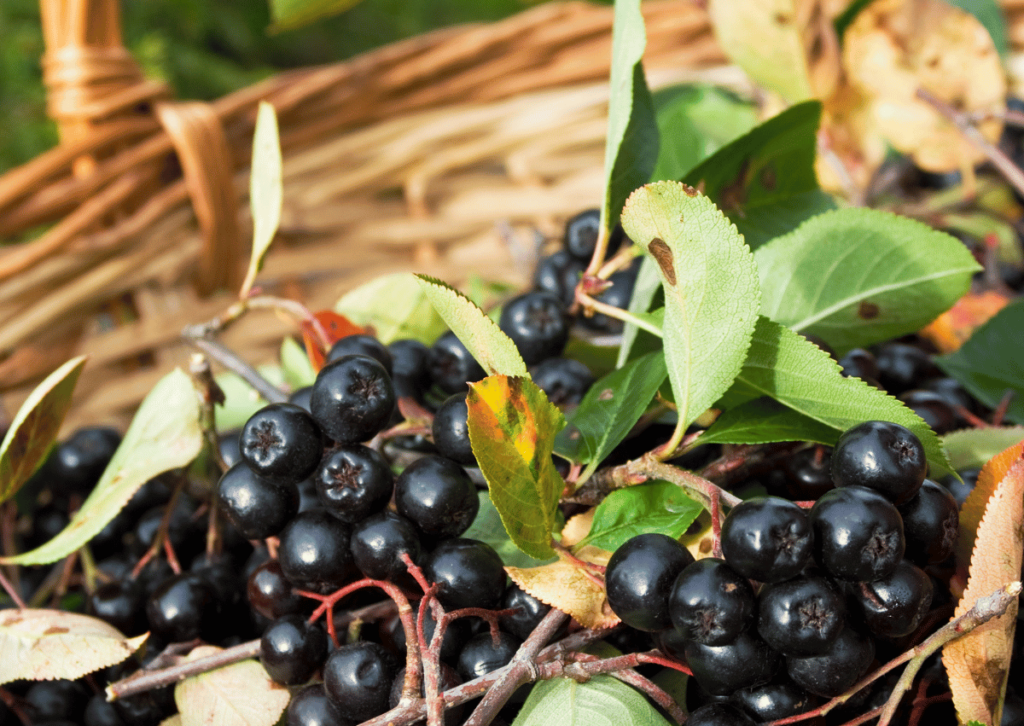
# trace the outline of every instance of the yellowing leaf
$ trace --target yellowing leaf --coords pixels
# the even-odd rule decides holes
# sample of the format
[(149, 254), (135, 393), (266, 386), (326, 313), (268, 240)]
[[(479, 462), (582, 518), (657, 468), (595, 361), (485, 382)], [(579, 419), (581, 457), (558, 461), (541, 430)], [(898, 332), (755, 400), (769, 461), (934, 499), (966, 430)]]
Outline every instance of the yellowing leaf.
[[(261, 664), (254, 660), (247, 660), (216, 669), (184, 680), (175, 687), (175, 700), (181, 715), (181, 726), (274, 726), (290, 701), (289, 689), (271, 680)], [(212, 646), (201, 646), (191, 652), (188, 659), (193, 660), (217, 653), (222, 649)]]
[[(953, 616), (963, 615), (980, 598), (1019, 579), (1024, 549), (1024, 443), (1009, 448), (982, 471), (989, 480), (999, 477), (978, 528), (971, 557), (967, 586)], [(990, 724), (1000, 723), (1016, 624), (1018, 601), (1014, 599), (1005, 613), (944, 647), (943, 656), (959, 721), (975, 720)]]
[(489, 377), (471, 384), (467, 399), (469, 437), (480, 469), (488, 484), (490, 496), (513, 543), (528, 555), (540, 559), (552, 556), (551, 537), (556, 519), (558, 501), (565, 486), (552, 461), (553, 438), (565, 425), (564, 416), (529, 378), (499, 376)]
[[(524, 590), (543, 602), (567, 613), (587, 628), (609, 628), (620, 622), (608, 604), (604, 587), (579, 565), (561, 556), (557, 562), (532, 568), (505, 567), (509, 577)], [(612, 554), (596, 548), (585, 547), (577, 556), (586, 561), (605, 564)]]
[[(942, 118), (928, 103), (916, 96), (919, 87), (962, 112), (1002, 111), (1006, 94), (1006, 82), (998, 54), (988, 32), (975, 17), (940, 0), (875, 0), (857, 15), (843, 36), (843, 64), (846, 76), (855, 93), (862, 96), (871, 127), (863, 129), (862, 146), (874, 144), (868, 137), (878, 133), (899, 151), (912, 155), (919, 168), (946, 173), (980, 161), (985, 158), (957, 129)], [(996, 117), (977, 125), (984, 136), (995, 143), (1003, 125)]]
[(123, 661), (136, 651), (147, 638), (148, 634), (129, 639), (104, 621), (86, 615), (47, 609), (10, 609), (0, 611), (0, 684), (22, 679), (27, 680), (77, 679), (87, 674)]

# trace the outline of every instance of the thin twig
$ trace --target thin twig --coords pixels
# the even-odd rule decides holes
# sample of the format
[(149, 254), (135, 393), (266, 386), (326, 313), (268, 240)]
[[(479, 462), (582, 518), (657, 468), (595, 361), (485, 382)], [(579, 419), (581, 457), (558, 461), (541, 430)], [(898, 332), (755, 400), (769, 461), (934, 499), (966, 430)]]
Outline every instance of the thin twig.
[(130, 677), (108, 685), (106, 691), (107, 701), (124, 698), (175, 683), (189, 677), (199, 675), (221, 667), (259, 656), (260, 650), (260, 639), (255, 639), (224, 650), (212, 655), (149, 672), (141, 671)]
[(221, 344), (204, 338), (194, 337), (184, 334), (183, 340), (198, 349), (224, 367), (240, 376), (266, 400), (271, 403), (280, 403), (287, 402), (288, 395), (275, 386), (254, 368), (244, 361), (234, 353)]

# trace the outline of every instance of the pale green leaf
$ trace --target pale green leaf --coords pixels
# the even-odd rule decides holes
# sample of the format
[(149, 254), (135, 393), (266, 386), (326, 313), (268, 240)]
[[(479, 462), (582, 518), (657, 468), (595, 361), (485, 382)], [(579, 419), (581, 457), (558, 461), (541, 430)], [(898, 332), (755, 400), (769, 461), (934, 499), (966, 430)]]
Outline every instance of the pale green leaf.
[(461, 293), (442, 281), (423, 275), (417, 275), (416, 278), (430, 303), (450, 328), (489, 375), (529, 376), (526, 366), (515, 344), (486, 313), (474, 304)]
[(662, 533), (674, 539), (679, 538), (703, 510), (703, 506), (686, 495), (681, 487), (668, 482), (658, 481), (616, 490), (608, 495), (596, 509), (589, 533), (574, 547), (575, 551), (589, 544), (611, 552), (636, 535), (647, 533)]
[(48, 564), (66, 556), (83, 546), (112, 520), (144, 483), (161, 473), (188, 465), (200, 452), (204, 439), (200, 423), (199, 399), (190, 377), (179, 368), (162, 378), (144, 399), (116, 452), (93, 491), (75, 514), (65, 529), (48, 542), (33, 550), (1, 560), (6, 563), (27, 565)]
[(608, 454), (624, 439), (653, 401), (655, 394), (667, 375), (664, 355), (658, 351), (635, 360), (595, 382), (588, 391), (573, 414), (569, 425), (556, 437), (555, 451), (569, 460), (588, 465), (577, 480), (581, 484), (589, 478)]
[(294, 29), (307, 25), (324, 18), (341, 13), (358, 4), (361, 0), (269, 0), (274, 32)]
[(1008, 392), (1013, 394), (1006, 412), (1006, 418), (1016, 423), (1024, 423), (1024, 314), (1024, 299), (1017, 299), (1002, 309), (992, 318), (973, 332), (970, 338), (956, 352), (936, 358), (936, 363), (949, 375), (954, 377), (973, 395), (991, 408), (997, 408)]
[(629, 686), (607, 675), (598, 675), (584, 683), (562, 677), (541, 682), (534, 687), (514, 722), (512, 726), (670, 726), (668, 722), (645, 697)]
[(311, 386), (315, 380), (317, 374), (304, 348), (295, 341), (293, 337), (288, 336), (283, 339), (280, 352), (281, 368), (283, 379), (293, 391), (304, 387)]
[[(506, 532), (500, 516), (487, 491), (479, 491), (478, 496), (480, 504), (478, 514), (467, 531), (460, 536), (482, 541), (494, 548), (506, 566), (525, 568), (535, 567), (555, 561), (555, 557), (544, 559), (536, 559), (521, 551), (512, 541)], [(556, 523), (556, 531), (560, 527)]]
[(360, 326), (372, 326), (379, 341), (387, 344), (395, 340), (411, 338), (430, 346), (447, 329), (444, 321), (428, 300), (425, 292), (411, 273), (395, 273), (379, 277), (345, 294), (334, 306), (334, 310)]
[(981, 269), (968, 249), (958, 239), (911, 219), (876, 210), (850, 208), (824, 213), (805, 222), (791, 233), (770, 241), (754, 253), (761, 282), (761, 310), (764, 315), (799, 332), (821, 337), (841, 354), (853, 347), (863, 347), (919, 330), (956, 302), (969, 288), (972, 275)]
[(642, 58), (646, 44), (646, 34), (639, 0), (617, 0), (613, 28), (609, 107), (604, 167), (605, 182), (600, 224), (606, 233), (615, 226), (625, 201), (631, 192), (649, 180), (657, 160), (659, 143), (658, 127), (652, 98), (645, 79)]
[(683, 426), (691, 424), (729, 388), (743, 364), (758, 315), (759, 301), (758, 279), (753, 257), (740, 234), (708, 198), (680, 183), (659, 181), (636, 191), (628, 200), (623, 213), (623, 225), (627, 234), (653, 256), (660, 267), (665, 299), (663, 334), (665, 358), (679, 418)]
[[(181, 726), (273, 726), (285, 711), (290, 699), (289, 688), (273, 681), (258, 661), (246, 660), (229, 665), (183, 680), (175, 686), (174, 697), (181, 716)], [(223, 650), (213, 646), (200, 646), (190, 653), (189, 660), (210, 656)]]
[(806, 416), (770, 398), (764, 397), (749, 401), (725, 411), (699, 439), (700, 444), (721, 443), (754, 444), (788, 441), (806, 441), (832, 444), (836, 439), (835, 430), (827, 425)]
[(848, 428), (868, 420), (885, 420), (900, 424), (914, 432), (923, 443), (933, 478), (952, 471), (940, 440), (921, 418), (895, 398), (858, 378), (841, 376), (839, 365), (828, 354), (799, 334), (762, 316), (758, 319), (747, 357), (730, 397), (733, 406), (758, 396), (768, 396), (803, 415), (827, 426), (834, 431), (834, 440), (821, 442), (831, 444)]
[(279, 227), (283, 203), (282, 160), (276, 114), (273, 106), (265, 101), (260, 101), (254, 135), (250, 182), (250, 207), (253, 224), (253, 241), (249, 266), (240, 297), (247, 296), (263, 263), (264, 258)]
[(557, 505), (566, 484), (555, 468), (552, 456), (554, 437), (566, 425), (562, 413), (529, 378), (495, 375), (470, 384), (467, 399), (469, 435), (473, 452), (488, 486), (491, 498), (513, 543), (532, 558), (547, 559), (555, 553), (550, 543), (559, 512)]
[[(634, 285), (633, 292), (627, 310), (634, 315), (642, 315), (649, 312), (658, 292), (661, 288), (661, 275), (657, 264), (652, 257), (645, 256), (641, 262)], [(619, 368), (623, 367), (630, 358), (634, 344), (644, 333), (633, 322), (627, 322), (624, 327), (616, 365)]]
[[(238, 375), (232, 372), (223, 372), (216, 375), (215, 379), (225, 395), (225, 402), (215, 407), (216, 422), (218, 430), (225, 431), (242, 427), (249, 417), (268, 403), (257, 391)], [(274, 365), (266, 365), (257, 367), (258, 372), (273, 385), (278, 386), (285, 382), (282, 367)]]
[(121, 662), (133, 654), (147, 638), (147, 634), (128, 639), (110, 624), (90, 616), (51, 609), (12, 609), (0, 610), (0, 684), (21, 680), (45, 680), (64, 679), (75, 680), (85, 675)]
[(1014, 427), (994, 427), (963, 429), (946, 434), (941, 438), (948, 455), (951, 467), (958, 472), (966, 469), (981, 468), (992, 458), (1012, 446), (1024, 440), (1024, 425)]
[(0, 503), (4, 502), (20, 489), (42, 463), (55, 440), (65, 416), (70, 407), (72, 393), (86, 359), (83, 355), (66, 362), (40, 383), (24, 402), (12, 421), (0, 445)]

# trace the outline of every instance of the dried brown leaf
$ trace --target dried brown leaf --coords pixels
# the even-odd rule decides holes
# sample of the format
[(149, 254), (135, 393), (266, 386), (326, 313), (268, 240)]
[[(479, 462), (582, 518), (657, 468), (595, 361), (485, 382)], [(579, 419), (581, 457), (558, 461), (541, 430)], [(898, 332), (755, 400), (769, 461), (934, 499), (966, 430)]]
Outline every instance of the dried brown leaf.
[[(843, 65), (849, 85), (862, 96), (872, 126), (861, 130), (861, 146), (867, 148), (871, 134), (881, 135), (898, 150), (911, 155), (919, 167), (936, 172), (959, 170), (984, 158), (956, 129), (916, 95), (919, 87), (965, 113), (1002, 111), (1008, 85), (990, 34), (973, 16), (940, 0), (877, 0), (860, 12), (843, 37)], [(1001, 133), (1002, 123), (995, 117), (978, 125), (983, 135), (994, 143)], [(830, 99), (826, 105), (849, 103), (848, 99)]]
[[(954, 617), (962, 615), (980, 598), (1019, 579), (1024, 551), (1024, 444), (1017, 444), (991, 461), (982, 471), (987, 481), (983, 484), (979, 476), (979, 485), (989, 489), (991, 480), (997, 481), (989, 497), (982, 490), (973, 506), (982, 499), (986, 501), (972, 549), (967, 586), (957, 606)], [(1005, 614), (979, 627), (964, 637), (950, 643), (944, 648), (943, 659), (949, 678), (954, 703), (961, 723), (975, 720), (984, 723), (1000, 723), (1002, 703), (1005, 693), (1017, 615), (1018, 603), (1014, 600)]]
[(571, 517), (566, 523), (561, 533), (561, 543), (564, 547), (571, 548), (582, 540), (588, 535), (592, 525), (596, 511), (596, 507), (592, 507), (586, 511)]
[[(567, 613), (587, 628), (610, 628), (620, 622), (608, 604), (604, 587), (593, 573), (588, 573), (583, 566), (573, 562), (560, 553), (558, 561), (549, 564), (531, 568), (505, 567), (511, 579), (524, 590), (543, 602)], [(586, 546), (577, 555), (580, 559), (594, 564), (605, 565), (612, 554), (594, 547)]]
[[(261, 664), (254, 660), (246, 660), (185, 679), (175, 687), (175, 700), (181, 715), (181, 726), (274, 726), (290, 701), (289, 690), (271, 679)], [(200, 646), (187, 656), (190, 661), (222, 651), (215, 646)]]
[(119, 663), (136, 651), (147, 638), (148, 634), (129, 639), (104, 621), (86, 615), (47, 609), (8, 609), (0, 612), (0, 684), (22, 679), (31, 680), (76, 679), (94, 671)]

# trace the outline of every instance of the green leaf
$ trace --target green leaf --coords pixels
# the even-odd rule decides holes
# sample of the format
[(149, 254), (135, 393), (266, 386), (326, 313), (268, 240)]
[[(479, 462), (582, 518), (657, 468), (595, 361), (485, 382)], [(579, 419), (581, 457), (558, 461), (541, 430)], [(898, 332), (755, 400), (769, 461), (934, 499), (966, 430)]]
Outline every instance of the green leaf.
[(708, 198), (678, 182), (656, 182), (636, 191), (628, 200), (623, 213), (623, 226), (627, 234), (655, 258), (661, 271), (665, 300), (663, 336), (666, 363), (680, 423), (687, 427), (728, 389), (743, 363), (758, 314), (759, 302), (758, 278), (752, 255), (738, 232)]
[(817, 132), (821, 114), (821, 103), (808, 101), (789, 108), (724, 147), (687, 174), (683, 181), (692, 186), (703, 184), (703, 190), (735, 224), (752, 250), (773, 238), (791, 231), (804, 220), (835, 207), (833, 200), (819, 189), (814, 168)]
[[(534, 558), (520, 550), (512, 541), (506, 532), (500, 516), (487, 491), (478, 491), (480, 506), (477, 516), (467, 531), (461, 536), (485, 542), (495, 549), (506, 566), (524, 568), (535, 567), (555, 561), (557, 557), (551, 557), (543, 560)], [(557, 523), (555, 529), (559, 529)]]
[(669, 722), (636, 690), (607, 675), (598, 675), (583, 684), (569, 678), (561, 677), (541, 682), (534, 686), (512, 726), (669, 726)]
[(312, 385), (316, 377), (316, 372), (304, 348), (290, 336), (283, 339), (280, 353), (282, 377), (293, 391), (305, 387)]
[(596, 509), (590, 531), (573, 549), (577, 550), (586, 545), (592, 545), (613, 552), (623, 543), (634, 536), (645, 533), (660, 533), (676, 539), (682, 535), (703, 509), (702, 505), (689, 498), (680, 487), (668, 482), (658, 481), (652, 483), (620, 489), (612, 492)]
[(555, 451), (569, 460), (588, 465), (578, 479), (579, 484), (586, 481), (593, 473), (601, 462), (627, 435), (650, 405), (659, 387), (668, 374), (663, 353), (654, 352), (633, 361), (595, 382), (588, 391), (572, 416), (570, 424), (555, 439)]
[(999, 3), (995, 0), (945, 0), (951, 5), (961, 9), (971, 14), (983, 25), (990, 35), (997, 52), (1003, 57), (1007, 56), (1010, 50), (1005, 17)]
[(764, 315), (799, 332), (821, 337), (840, 354), (854, 347), (865, 346), (919, 330), (954, 304), (969, 288), (972, 275), (981, 269), (968, 249), (956, 238), (913, 220), (877, 210), (848, 208), (824, 213), (801, 224), (797, 229), (762, 246), (754, 254), (761, 282), (761, 310)]
[(951, 467), (958, 472), (972, 468), (982, 468), (990, 459), (1014, 445), (1024, 440), (1024, 427), (995, 427), (958, 430), (941, 437), (949, 458)]
[(605, 180), (601, 219), (602, 228), (606, 234), (615, 226), (625, 201), (631, 192), (649, 180), (658, 156), (659, 137), (653, 102), (645, 77), (641, 60), (646, 44), (646, 35), (639, 0), (616, 0), (613, 25), (612, 56), (610, 79), (610, 92), (604, 168)]
[(551, 539), (558, 513), (558, 502), (565, 486), (552, 461), (552, 449), (555, 435), (566, 425), (563, 415), (529, 378), (495, 375), (470, 384), (467, 398), (469, 434), (473, 452), (489, 488), (491, 498), (512, 541), (525, 553), (537, 559), (546, 559), (554, 554)]
[[(244, 660), (187, 678), (176, 684), (174, 692), (175, 702), (182, 717), (182, 726), (198, 726), (208, 724), (219, 726), (274, 726), (285, 711), (290, 699), (289, 688), (273, 681), (260, 663), (254, 660)], [(186, 660), (194, 660), (223, 652), (221, 648), (213, 646), (201, 646), (193, 649)]]
[(198, 455), (203, 443), (198, 395), (189, 376), (180, 369), (175, 369), (160, 380), (142, 402), (120, 445), (95, 488), (64, 530), (48, 542), (31, 551), (0, 560), (7, 564), (37, 565), (51, 563), (79, 549), (112, 520), (141, 486), (157, 475), (169, 470), (186, 466)]
[[(232, 372), (223, 372), (216, 375), (215, 379), (225, 395), (225, 402), (215, 406), (216, 424), (219, 431), (226, 431), (241, 428), (251, 415), (269, 403), (259, 395), (257, 391), (238, 375)], [(281, 367), (273, 365), (258, 366), (258, 372), (271, 383), (278, 386), (284, 383), (284, 375)]]
[(379, 277), (345, 294), (334, 306), (334, 310), (360, 326), (372, 326), (378, 339), (387, 344), (398, 339), (412, 338), (430, 346), (447, 328), (444, 321), (428, 300), (426, 294), (411, 273), (395, 273)]
[(276, 114), (273, 106), (265, 101), (260, 101), (254, 134), (250, 183), (250, 208), (253, 221), (253, 242), (249, 266), (240, 297), (246, 297), (262, 267), (264, 258), (279, 227), (283, 202), (282, 161)]
[(841, 376), (839, 365), (826, 353), (802, 336), (785, 327), (762, 316), (758, 319), (747, 358), (729, 398), (735, 406), (744, 400), (767, 395), (797, 412), (834, 429), (834, 439), (820, 443), (834, 444), (842, 432), (855, 425), (870, 420), (886, 420), (905, 426), (915, 433), (922, 442), (934, 477), (952, 471), (940, 440), (922, 419), (896, 399), (858, 378)]
[(958, 351), (936, 358), (936, 363), (949, 375), (955, 378), (973, 395), (991, 408), (997, 407), (1009, 390), (1014, 393), (1006, 413), (1006, 418), (1016, 423), (1024, 423), (1024, 334), (1024, 299), (1018, 299), (1005, 307), (992, 318), (976, 330)]
[(836, 439), (835, 430), (829, 426), (793, 410), (770, 398), (764, 397), (748, 401), (724, 412), (707, 431), (700, 436), (699, 444), (721, 443), (754, 444), (788, 441), (809, 441), (819, 443), (834, 443)]
[(361, 0), (269, 0), (271, 15), (273, 22), (272, 31), (277, 32), (298, 28), (312, 23), (318, 20), (341, 13), (358, 4)]
[(423, 275), (416, 275), (419, 285), (433, 307), (489, 375), (499, 375), (528, 377), (529, 373), (515, 344), (486, 313), (474, 304), (464, 295), (442, 281)]
[[(641, 262), (634, 285), (634, 289), (627, 310), (634, 315), (643, 315), (649, 311), (662, 284), (660, 271), (653, 257), (645, 256)], [(629, 360), (634, 344), (642, 332), (633, 322), (627, 322), (624, 327), (616, 365), (620, 369)]]
[(11, 497), (24, 485), (43, 462), (56, 438), (64, 418), (71, 405), (71, 396), (86, 359), (83, 355), (66, 362), (40, 383), (24, 402), (12, 421), (0, 445), (0, 504)]
[(43, 680), (66, 679), (75, 680), (87, 674), (121, 662), (131, 656), (148, 637), (148, 633), (128, 639), (112, 626), (95, 617), (50, 609), (4, 609), (0, 614), (0, 684), (18, 680)]

